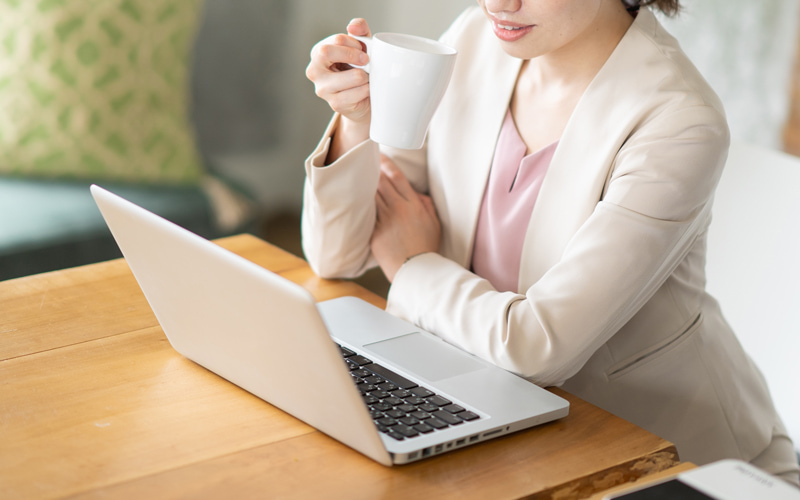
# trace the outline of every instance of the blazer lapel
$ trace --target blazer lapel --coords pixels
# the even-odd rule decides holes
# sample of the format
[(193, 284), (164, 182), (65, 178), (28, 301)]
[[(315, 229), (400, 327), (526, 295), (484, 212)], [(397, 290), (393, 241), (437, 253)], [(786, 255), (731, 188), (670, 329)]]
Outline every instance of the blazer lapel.
[[(636, 73), (631, 61), (639, 60), (635, 54), (642, 41), (637, 35), (639, 30), (632, 26), (591, 83), (578, 103), (565, 129), (544, 180), (526, 232), (520, 269), (519, 290), (526, 290), (559, 261), (569, 241), (591, 214), (602, 197), (605, 185), (610, 175), (615, 157), (634, 126), (639, 110)], [(633, 25), (653, 22), (653, 14), (642, 8)]]
[[(441, 167), (442, 179), (431, 179), (434, 196), (441, 193), (437, 200), (445, 204), (439, 207), (441, 216), (449, 220), (443, 226), (448, 229), (443, 233), (441, 253), (465, 267), (470, 265), (474, 236), (484, 193), (492, 163), (497, 140), (515, 85), (522, 61), (507, 55), (497, 43), (486, 43), (485, 37), (475, 37), (474, 43), (478, 46), (476, 60), (481, 64), (473, 64), (454, 77), (469, 80), (471, 84), (457, 86), (449, 97), (460, 103), (469, 102), (469, 107), (454, 105), (459, 112), (449, 113), (442, 120), (440, 127), (457, 135), (443, 140), (443, 144), (450, 143), (450, 147), (441, 146), (442, 156), (431, 159)], [(481, 88), (480, 93), (475, 93), (474, 88)], [(469, 141), (464, 141), (463, 137), (470, 137)], [(460, 147), (453, 148), (454, 143)]]

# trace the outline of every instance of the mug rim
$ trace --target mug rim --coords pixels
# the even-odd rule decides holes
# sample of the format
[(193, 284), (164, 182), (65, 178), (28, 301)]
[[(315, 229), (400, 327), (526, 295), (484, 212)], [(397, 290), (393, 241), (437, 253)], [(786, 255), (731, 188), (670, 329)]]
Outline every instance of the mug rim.
[[(457, 53), (456, 49), (442, 42), (437, 40), (410, 34), (389, 32), (381, 32), (373, 35), (372, 37), (395, 48), (416, 52), (439, 56), (453, 56)], [(403, 41), (412, 42), (413, 46), (398, 43), (392, 39), (399, 39)], [(434, 50), (425, 50), (427, 49), (436, 49)]]

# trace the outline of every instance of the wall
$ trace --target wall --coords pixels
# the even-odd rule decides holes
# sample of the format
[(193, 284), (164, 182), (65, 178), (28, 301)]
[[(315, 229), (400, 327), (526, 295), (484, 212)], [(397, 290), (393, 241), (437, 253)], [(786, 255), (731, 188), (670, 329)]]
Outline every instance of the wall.
[[(315, 146), (330, 118), (332, 113), (328, 105), (314, 94), (313, 85), (304, 77), (305, 68), (309, 61), (309, 53), (314, 44), (332, 34), (343, 32), (351, 18), (362, 17), (367, 20), (373, 32), (388, 31), (404, 32), (436, 39), (465, 7), (475, 4), (473, 0), (332, 0), (322, 2), (316, 0), (292, 0), (288, 24), (293, 27), (290, 37), (292, 41), (287, 53), (289, 57), (286, 63), (286, 97), (292, 109), (288, 144), (290, 148), (282, 160), (285, 164), (287, 179), (291, 177), (292, 191), (296, 192), (304, 177), (302, 170), (303, 161)], [(290, 205), (299, 209), (299, 202)]]
[(313, 86), (304, 76), (311, 48), (319, 40), (344, 30), (349, 20), (355, 17), (366, 17), (374, 31), (401, 31), (436, 38), (471, 0), (294, 0), (206, 0), (204, 19), (195, 52), (193, 106), (200, 147), (206, 159), (216, 171), (255, 192), (263, 212), (300, 211), (303, 178), (303, 160), (315, 146), (331, 115), (327, 104), (315, 96)]
[(800, 6), (798, 0), (683, 0), (684, 12), (674, 19), (662, 20), (666, 28), (680, 41), (682, 46), (724, 102), (733, 138), (776, 149), (782, 149), (782, 131), (787, 119), (789, 107), (791, 72), (795, 56)]

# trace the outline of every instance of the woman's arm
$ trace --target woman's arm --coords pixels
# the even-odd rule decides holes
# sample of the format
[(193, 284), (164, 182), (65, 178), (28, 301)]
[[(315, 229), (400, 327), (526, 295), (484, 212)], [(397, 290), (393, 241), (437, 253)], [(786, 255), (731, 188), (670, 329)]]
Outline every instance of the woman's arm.
[[(305, 256), (312, 268), (318, 275), (328, 278), (349, 278), (358, 276), (370, 268), (378, 265), (371, 252), (370, 245), (376, 223), (376, 197), (380, 176), (381, 150), (376, 143), (366, 140), (349, 151), (330, 165), (325, 165), (330, 143), (330, 138), (338, 124), (338, 116), (334, 116), (322, 140), (305, 164), (306, 174), (302, 215), (302, 241)], [(426, 146), (419, 150), (405, 151), (387, 149), (386, 153), (394, 156), (398, 168), (411, 182), (416, 192), (424, 194), (427, 187), (427, 177)]]
[(390, 291), (388, 309), (476, 355), (543, 385), (559, 384), (577, 372), (590, 357), (636, 314), (664, 283), (689, 252), (709, 222), (711, 200), (727, 151), (728, 137), (723, 118), (714, 109), (700, 106), (678, 111), (630, 137), (619, 153), (603, 200), (569, 242), (559, 261), (524, 293), (498, 292), (485, 280), (440, 255), (428, 253), (406, 262), (397, 273)]

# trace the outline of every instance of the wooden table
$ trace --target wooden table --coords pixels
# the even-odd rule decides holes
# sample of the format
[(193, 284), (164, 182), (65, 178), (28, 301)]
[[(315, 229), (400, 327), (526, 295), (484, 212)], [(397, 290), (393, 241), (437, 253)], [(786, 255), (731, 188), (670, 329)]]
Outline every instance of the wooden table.
[[(459, 498), (580, 498), (677, 464), (677, 453), (670, 443), (562, 391), (552, 390), (571, 402), (570, 415), (559, 421), (410, 465), (390, 468), (381, 466), (180, 356), (171, 348), (124, 261), (115, 261), (12, 280), (0, 283), (0, 498), (167, 498), (180, 497), (241, 498)], [(250, 235), (221, 239), (219, 244), (306, 287), (318, 300), (353, 294), (381, 307), (384, 300), (351, 282), (323, 280), (315, 276), (304, 261)]]

